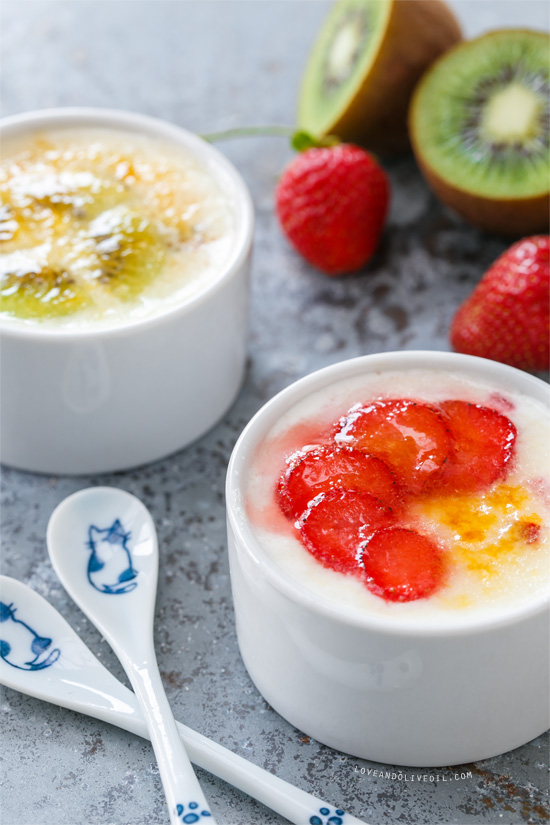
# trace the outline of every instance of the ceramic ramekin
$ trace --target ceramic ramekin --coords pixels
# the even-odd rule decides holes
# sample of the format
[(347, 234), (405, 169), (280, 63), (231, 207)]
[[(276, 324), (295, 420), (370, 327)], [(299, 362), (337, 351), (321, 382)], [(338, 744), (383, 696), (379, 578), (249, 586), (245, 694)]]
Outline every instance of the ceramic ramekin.
[(147, 116), (115, 110), (71, 108), (32, 112), (7, 118), (0, 123), (2, 139), (50, 129), (103, 127), (158, 138), (190, 153), (215, 177), (235, 215), (235, 236), (232, 252), (215, 280), (195, 297), (157, 312), (154, 316), (104, 328), (58, 329), (34, 324), (0, 321), (1, 350), (0, 429), (1, 461), (23, 470), (59, 474), (85, 474), (122, 470), (156, 460), (183, 447), (206, 432), (230, 406), (240, 386), (245, 368), (250, 259), (253, 230), (253, 209), (249, 192), (237, 171), (216, 149), (185, 129)]
[(434, 368), (492, 382), (550, 404), (550, 387), (530, 375), (491, 361), (449, 353), (407, 352), (366, 356), (331, 366), (304, 378), (280, 393), (260, 410), (244, 430), (234, 450), (228, 470), (227, 489), (229, 555), (238, 639), (243, 660), (254, 683), (269, 703), (289, 722), (324, 744), (356, 756), (389, 764), (430, 767), (458, 764), (487, 758), (520, 746), (545, 731), (549, 724), (549, 598), (469, 623), (467, 617), (443, 628), (427, 621), (423, 626), (361, 613), (324, 601), (305, 589), (273, 561), (254, 536), (245, 508), (246, 477), (253, 455), (277, 420), (294, 404), (335, 381), (373, 371)]

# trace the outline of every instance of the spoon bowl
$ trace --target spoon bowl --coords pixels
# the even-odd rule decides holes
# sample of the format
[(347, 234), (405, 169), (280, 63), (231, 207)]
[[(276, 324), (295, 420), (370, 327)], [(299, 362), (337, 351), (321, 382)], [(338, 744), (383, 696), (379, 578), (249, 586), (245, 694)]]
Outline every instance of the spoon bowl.
[[(51, 604), (26, 585), (10, 577), (0, 576), (0, 648), (7, 639), (11, 649), (8, 655), (0, 655), (0, 683), (14, 690), (74, 710), (80, 711), (120, 726), (142, 736), (146, 735), (146, 729), (139, 712), (135, 696), (113, 676), (93, 654), (71, 627)], [(48, 655), (42, 668), (18, 667), (13, 661), (22, 662), (29, 656), (33, 633), (40, 632), (50, 640)], [(20, 633), (15, 641), (10, 625), (18, 621), (28, 628), (26, 638)]]
[(158, 570), (158, 546), (156, 532), (151, 515), (139, 499), (120, 489), (96, 486), (78, 492), (63, 500), (50, 517), (47, 533), (48, 551), (55, 571), (67, 591), (86, 614), (93, 613), (93, 622), (110, 644), (122, 645), (127, 649), (142, 645), (143, 634), (152, 637)]

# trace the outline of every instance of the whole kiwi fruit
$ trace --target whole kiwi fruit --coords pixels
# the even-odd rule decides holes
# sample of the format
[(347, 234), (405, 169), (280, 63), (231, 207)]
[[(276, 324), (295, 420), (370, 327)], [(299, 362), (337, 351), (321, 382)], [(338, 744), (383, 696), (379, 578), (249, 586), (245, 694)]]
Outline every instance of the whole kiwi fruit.
[(550, 206), (550, 39), (545, 32), (507, 29), (491, 32), (471, 41), (460, 44), (440, 58), (425, 74), (414, 93), (409, 114), (411, 141), (417, 161), (428, 183), (440, 199), (475, 226), (501, 235), (518, 237), (548, 231)]
[(298, 127), (318, 137), (334, 134), (343, 141), (357, 143), (378, 153), (387, 155), (401, 152), (409, 148), (407, 125), (407, 110), (415, 84), (433, 61), (462, 38), (458, 21), (443, 0), (337, 0), (327, 17), (310, 54), (303, 78), (298, 104)]

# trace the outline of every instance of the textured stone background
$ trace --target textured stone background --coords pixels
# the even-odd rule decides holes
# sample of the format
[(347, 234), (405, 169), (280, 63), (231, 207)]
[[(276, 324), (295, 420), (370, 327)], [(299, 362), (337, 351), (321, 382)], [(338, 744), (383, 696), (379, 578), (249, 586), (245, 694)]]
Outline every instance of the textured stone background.
[[(250, 681), (237, 651), (226, 555), (223, 490), (225, 469), (235, 440), (253, 413), (270, 397), (297, 378), (329, 363), (366, 353), (402, 349), (448, 349), (447, 331), (453, 312), (505, 244), (467, 226), (439, 206), (422, 181), (411, 158), (390, 164), (394, 200), (388, 228), (378, 254), (364, 273), (335, 282), (312, 270), (291, 252), (277, 228), (272, 209), (273, 184), (292, 153), (283, 139), (254, 139), (223, 144), (221, 148), (238, 165), (252, 192), (257, 212), (249, 364), (245, 385), (234, 407), (211, 433), (178, 455), (135, 472), (83, 479), (44, 477), (3, 469), (3, 572), (23, 580), (53, 602), (105, 664), (124, 681), (122, 670), (109, 648), (65, 594), (48, 563), (44, 534), (51, 511), (67, 494), (93, 483), (119, 486), (142, 498), (155, 517), (162, 549), (156, 622), (158, 657), (176, 717), (260, 765), (377, 825), (398, 821), (410, 825), (540, 823), (547, 819), (548, 740), (545, 735), (512, 753), (460, 769), (472, 773), (466, 780), (412, 785), (370, 776), (366, 771), (383, 767), (339, 754), (311, 740), (285, 722), (264, 701)], [(325, 2), (206, 0), (199, 2), (73, 0), (58, 2), (27, 0), (2, 4), (2, 106), (4, 114), (57, 105), (94, 105), (140, 110), (201, 132), (252, 123), (291, 123), (300, 75), (309, 46), (329, 4)], [(107, 725), (5, 690), (2, 699), (4, 757), (0, 806), (2, 825), (158, 825), (167, 821), (163, 792), (149, 744)], [(464, 0), (452, 3), (468, 34), (506, 25), (549, 27), (547, 2)], [(284, 820), (209, 775), (200, 775), (220, 825), (274, 825)], [(443, 768), (439, 775), (451, 778), (455, 771)]]

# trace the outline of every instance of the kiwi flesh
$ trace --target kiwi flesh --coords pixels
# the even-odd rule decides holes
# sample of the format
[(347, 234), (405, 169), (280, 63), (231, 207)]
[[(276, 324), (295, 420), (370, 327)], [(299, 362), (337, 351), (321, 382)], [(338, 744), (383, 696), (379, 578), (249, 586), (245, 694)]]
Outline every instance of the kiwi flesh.
[(119, 204), (101, 214), (90, 223), (88, 233), (95, 243), (95, 253), (97, 260), (96, 274), (100, 283), (108, 287), (119, 300), (132, 300), (142, 291), (144, 285), (153, 279), (162, 266), (165, 254), (164, 244), (157, 230), (149, 220), (123, 205)]
[(429, 70), (416, 89), (411, 105), (409, 120), (412, 146), (422, 172), (439, 198), (473, 224), (494, 233), (516, 237), (548, 230), (550, 202), (550, 40), (547, 34), (538, 31), (506, 29), (492, 32), (458, 46), (447, 53)]
[(11, 249), (0, 257), (0, 311), (8, 315), (29, 319), (39, 318), (50, 319), (60, 318), (82, 311), (97, 313), (117, 302), (133, 301), (161, 270), (167, 250), (167, 240), (149, 219), (128, 207), (122, 200), (127, 197), (124, 187), (78, 175), (78, 186), (69, 186), (67, 176), (37, 181), (36, 191), (25, 192), (16, 203), (0, 204), (0, 237)]
[(14, 253), (10, 256), (6, 256), (0, 271), (0, 308), (8, 314), (26, 318), (44, 318), (61, 317), (80, 309), (86, 305), (86, 300), (72, 274), (61, 266), (45, 264), (41, 265), (33, 258), (26, 258), (24, 253)]
[(443, 0), (337, 0), (328, 15), (311, 52), (304, 75), (298, 104), (298, 127), (317, 137), (335, 135), (345, 141), (357, 143), (381, 154), (398, 153), (408, 149), (407, 112), (410, 98), (415, 85), (428, 66), (441, 54), (461, 39), (460, 26)]

